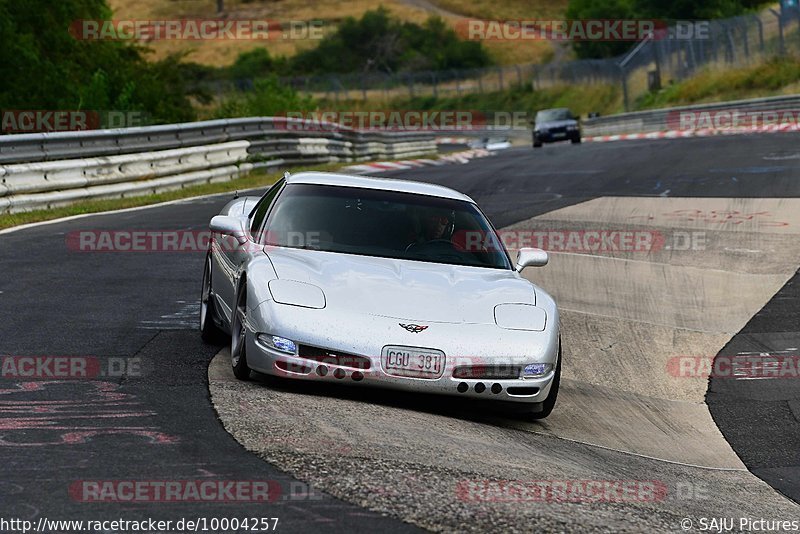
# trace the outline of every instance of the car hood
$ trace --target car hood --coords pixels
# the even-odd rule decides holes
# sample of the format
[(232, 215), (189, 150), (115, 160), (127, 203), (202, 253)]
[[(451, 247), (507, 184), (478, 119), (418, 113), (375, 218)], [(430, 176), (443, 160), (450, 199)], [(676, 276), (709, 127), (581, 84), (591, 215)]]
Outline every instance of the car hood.
[(326, 310), (332, 312), (360, 313), (421, 322), (495, 324), (495, 306), (506, 303), (536, 304), (534, 286), (511, 270), (504, 270), (450, 265), (297, 249), (275, 248), (266, 251), (279, 279), (296, 281), (316, 286), (323, 290)]
[(577, 121), (572, 119), (567, 120), (549, 121), (536, 124), (536, 129), (553, 129), (557, 128), (577, 125)]

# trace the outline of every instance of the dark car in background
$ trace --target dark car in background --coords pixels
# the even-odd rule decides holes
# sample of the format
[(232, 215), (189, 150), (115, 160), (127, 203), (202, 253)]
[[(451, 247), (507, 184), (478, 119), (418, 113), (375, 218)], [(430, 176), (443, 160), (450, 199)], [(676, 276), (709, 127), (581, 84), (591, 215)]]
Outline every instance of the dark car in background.
[(543, 143), (548, 143), (569, 140), (574, 144), (581, 143), (581, 135), (579, 121), (568, 108), (556, 108), (538, 111), (536, 115), (533, 128), (533, 148), (541, 147)]

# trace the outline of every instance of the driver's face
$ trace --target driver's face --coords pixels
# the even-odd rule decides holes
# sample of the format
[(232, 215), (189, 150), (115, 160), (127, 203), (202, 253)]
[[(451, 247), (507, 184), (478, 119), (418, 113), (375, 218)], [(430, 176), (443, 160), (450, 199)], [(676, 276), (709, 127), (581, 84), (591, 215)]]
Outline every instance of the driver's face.
[(423, 220), (424, 222), (425, 236), (427, 240), (439, 239), (443, 237), (449, 221), (447, 214), (437, 213), (427, 213)]

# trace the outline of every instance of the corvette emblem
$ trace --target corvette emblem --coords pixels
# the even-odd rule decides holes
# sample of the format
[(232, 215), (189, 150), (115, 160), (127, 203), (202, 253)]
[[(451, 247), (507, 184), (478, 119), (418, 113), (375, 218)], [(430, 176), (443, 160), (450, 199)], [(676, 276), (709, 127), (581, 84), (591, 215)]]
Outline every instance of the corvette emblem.
[(400, 323), (399, 326), (410, 332), (415, 333), (419, 333), (427, 329), (429, 327), (426, 325), (404, 324)]

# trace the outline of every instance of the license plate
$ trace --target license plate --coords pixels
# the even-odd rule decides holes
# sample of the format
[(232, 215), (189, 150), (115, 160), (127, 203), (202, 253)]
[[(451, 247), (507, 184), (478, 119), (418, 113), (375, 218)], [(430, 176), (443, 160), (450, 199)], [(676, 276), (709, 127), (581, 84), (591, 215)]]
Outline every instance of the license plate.
[(382, 349), (382, 363), (384, 371), (389, 375), (424, 378), (437, 378), (443, 375), (445, 356), (443, 352), (433, 349), (397, 346), (387, 346)]
[(557, 132), (553, 134), (553, 137), (566, 137), (566, 132)]

